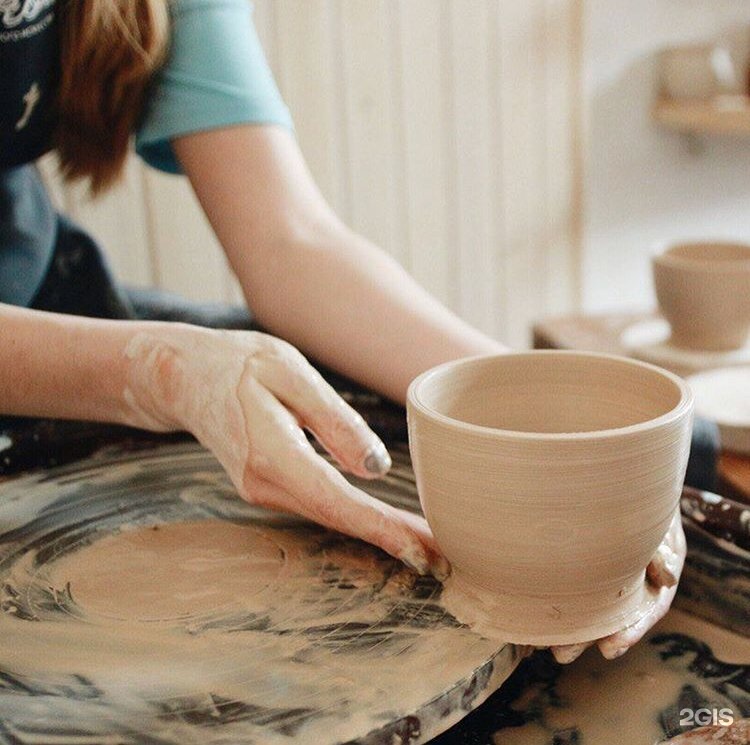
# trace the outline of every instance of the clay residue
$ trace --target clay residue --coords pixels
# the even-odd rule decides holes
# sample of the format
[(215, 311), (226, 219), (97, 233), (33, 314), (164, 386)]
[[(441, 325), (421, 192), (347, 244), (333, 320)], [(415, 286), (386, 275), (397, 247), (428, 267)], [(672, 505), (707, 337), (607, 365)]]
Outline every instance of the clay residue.
[(501, 595), (464, 581), (459, 572), (454, 572), (445, 583), (441, 601), (454, 617), (471, 628), (477, 633), (500, 642), (509, 641), (516, 644), (542, 647), (586, 642), (607, 636), (626, 627), (648, 611), (657, 596), (648, 589), (644, 576), (638, 577), (636, 582), (628, 586), (605, 593), (585, 595), (587, 588), (582, 587), (580, 596), (572, 593), (568, 598), (512, 594)]
[[(700, 708), (706, 700), (713, 707), (730, 709), (735, 719), (742, 717), (740, 706), (729, 697), (734, 690), (739, 702), (744, 694), (729, 684), (724, 687), (722, 671), (717, 668), (715, 681), (697, 673), (693, 652), (681, 653), (670, 647), (675, 642), (664, 635), (693, 636), (710, 647), (713, 655), (722, 661), (747, 665), (750, 661), (750, 640), (720, 629), (678, 611), (673, 611), (623, 657), (611, 661), (603, 659), (596, 649), (590, 649), (573, 664), (563, 667), (553, 687), (549, 682), (530, 687), (512, 705), (513, 710), (527, 713), (529, 721), (524, 726), (503, 728), (495, 736), (496, 745), (547, 745), (551, 742), (617, 743), (621, 745), (642, 745), (661, 741), (665, 735), (661, 717), (671, 712), (676, 726), (681, 708)], [(691, 691), (681, 700), (680, 695), (683, 690)]]
[(141, 622), (195, 617), (211, 613), (255, 610), (258, 606), (257, 596), (265, 590), (283, 566), (285, 557), (283, 547), (274, 542), (271, 531), (219, 521), (196, 522), (155, 525), (108, 536), (95, 542), (85, 550), (74, 552), (56, 563), (49, 574), (50, 585), (57, 587), (66, 587), (74, 603), (88, 616), (99, 616)]
[[(253, 508), (237, 499), (215, 461), (192, 445), (165, 456), (89, 470), (42, 481), (23, 479), (0, 488), (0, 520), (7, 531), (0, 539), (0, 669), (9, 687), (0, 691), (0, 720), (18, 732), (64, 732), (69, 727), (99, 742), (137, 733), (168, 743), (205, 743), (213, 741), (318, 742), (356, 738), (416, 715), (423, 733), (437, 733), (484, 699), (515, 667), (520, 653), (461, 628), (440, 603), (440, 585), (433, 579), (419, 577), (377, 549), (303, 521)], [(411, 482), (389, 485), (392, 491), (413, 489)]]

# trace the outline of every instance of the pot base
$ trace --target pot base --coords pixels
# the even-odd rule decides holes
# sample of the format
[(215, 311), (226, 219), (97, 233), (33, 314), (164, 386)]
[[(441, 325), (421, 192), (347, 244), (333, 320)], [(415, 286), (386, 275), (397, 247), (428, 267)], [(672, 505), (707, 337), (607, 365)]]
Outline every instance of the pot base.
[(582, 593), (563, 597), (507, 595), (494, 593), (465, 581), (454, 573), (444, 584), (441, 603), (457, 620), (487, 638), (516, 644), (543, 647), (589, 642), (607, 636), (623, 629), (638, 620), (655, 600), (655, 593), (649, 590), (644, 572), (626, 587), (606, 593)]

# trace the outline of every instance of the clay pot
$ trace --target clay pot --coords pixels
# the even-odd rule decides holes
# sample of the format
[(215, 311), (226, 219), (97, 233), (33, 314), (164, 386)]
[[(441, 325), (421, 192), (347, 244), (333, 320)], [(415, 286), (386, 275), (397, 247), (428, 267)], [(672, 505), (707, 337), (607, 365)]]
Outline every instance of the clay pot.
[(538, 645), (576, 643), (607, 635), (635, 621), (645, 597), (644, 570), (662, 539), (678, 504), (689, 451), (693, 401), (689, 386), (678, 377), (649, 364), (608, 355), (558, 351), (538, 351), (460, 360), (436, 367), (415, 379), (409, 388), (407, 405), (410, 448), (422, 507), (438, 543), (453, 568), (443, 599), (455, 617), (488, 635), (511, 642)]
[(750, 331), (750, 245), (725, 242), (697, 242), (677, 244), (653, 258), (653, 272), (655, 289), (661, 311), (671, 325), (671, 342), (674, 346), (701, 351), (716, 351), (738, 349), (747, 342)]
[(674, 100), (709, 100), (717, 96), (740, 94), (744, 92), (744, 77), (740, 71), (739, 60), (733, 48), (734, 44), (696, 44), (663, 49), (659, 55), (659, 74), (661, 82), (661, 95)]

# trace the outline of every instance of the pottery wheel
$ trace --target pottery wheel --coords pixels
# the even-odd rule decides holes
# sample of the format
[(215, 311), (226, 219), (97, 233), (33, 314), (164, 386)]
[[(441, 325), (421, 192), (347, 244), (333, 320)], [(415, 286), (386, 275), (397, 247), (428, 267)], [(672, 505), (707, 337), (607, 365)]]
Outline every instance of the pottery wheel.
[[(417, 742), (440, 733), (485, 699), (514, 670), (520, 652), (508, 644), (502, 648), (462, 627), (440, 604), (440, 583), (417, 576), (377, 549), (298, 519), (250, 507), (239, 499), (216, 461), (196, 445), (184, 444), (141, 453), (120, 453), (0, 484), (0, 742), (249, 743)], [(356, 482), (378, 497), (411, 510), (419, 509), (407, 453), (395, 453), (393, 473), (381, 483)], [(216, 554), (193, 560), (183, 543), (190, 538), (206, 548), (217, 530), (225, 537)], [(171, 567), (148, 558), (156, 545), (169, 545)], [(120, 561), (114, 546), (143, 546)], [(219, 590), (230, 592), (222, 602), (215, 602)]]

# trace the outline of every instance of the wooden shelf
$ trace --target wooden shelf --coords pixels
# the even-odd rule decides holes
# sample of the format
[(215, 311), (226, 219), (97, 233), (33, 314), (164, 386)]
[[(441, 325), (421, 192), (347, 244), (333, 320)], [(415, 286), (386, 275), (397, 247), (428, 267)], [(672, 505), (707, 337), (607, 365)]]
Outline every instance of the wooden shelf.
[(662, 126), (685, 133), (716, 135), (728, 134), (750, 136), (750, 96), (726, 96), (707, 102), (680, 101), (664, 99), (656, 102), (653, 111), (653, 118)]

